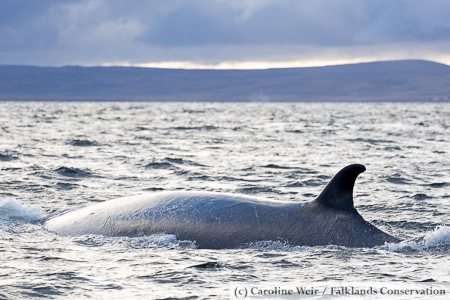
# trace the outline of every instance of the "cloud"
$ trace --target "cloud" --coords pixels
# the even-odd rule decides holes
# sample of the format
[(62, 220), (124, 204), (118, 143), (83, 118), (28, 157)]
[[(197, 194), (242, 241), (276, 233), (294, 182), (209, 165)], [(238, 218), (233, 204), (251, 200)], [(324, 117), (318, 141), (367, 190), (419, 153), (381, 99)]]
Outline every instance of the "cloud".
[(86, 1), (56, 6), (52, 8), (46, 17), (47, 21), (52, 23), (57, 28), (58, 34), (58, 46), (62, 48), (73, 47), (80, 45), (91, 49), (111, 47), (121, 47), (127, 43), (132, 43), (134, 40), (145, 32), (147, 25), (132, 16), (122, 15), (116, 14), (116, 11), (112, 11), (105, 1), (101, 0), (95, 1)]
[(268, 45), (280, 44), (285, 45), (333, 45), (350, 43), (358, 20), (352, 19), (348, 21), (338, 20), (341, 16), (333, 12), (334, 7), (319, 6), (315, 5), (306, 6), (294, 1), (265, 1), (258, 6), (236, 5), (235, 1), (226, 2), (222, 1), (213, 2), (197, 1), (184, 2), (179, 9), (168, 14), (162, 19), (158, 21), (157, 25), (144, 36), (143, 40), (152, 45), (166, 47), (215, 45), (232, 45), (245, 44)]
[(121, 0), (69, 0), (61, 1), (43, 0), (39, 1), (29, 0), (14, 1), (6, 0), (0, 2), (0, 63), (5, 64), (65, 65), (70, 64), (98, 65), (103, 64), (136, 64), (183, 61), (198, 64), (219, 64), (246, 61), (286, 62), (291, 61), (333, 61), (375, 59), (424, 58), (446, 59), (450, 40), (450, 18), (446, 15), (450, 8), (450, 2), (446, 0), (381, 0), (377, 1), (361, 0), (178, 0), (125, 1)]

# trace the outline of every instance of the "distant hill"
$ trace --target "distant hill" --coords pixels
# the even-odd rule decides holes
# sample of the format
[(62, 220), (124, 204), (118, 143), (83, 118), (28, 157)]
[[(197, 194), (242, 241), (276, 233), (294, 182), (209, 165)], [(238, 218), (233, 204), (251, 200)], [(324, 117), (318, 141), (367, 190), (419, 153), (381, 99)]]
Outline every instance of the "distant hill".
[(284, 101), (288, 102), (303, 101), (311, 102), (320, 101), (450, 101), (450, 66), (427, 61), (415, 60), (404, 60), (321, 67), (256, 70), (191, 70), (121, 67), (80, 67), (76, 66), (58, 67), (40, 67), (32, 66), (0, 65), (0, 100), (95, 101), (270, 101)]

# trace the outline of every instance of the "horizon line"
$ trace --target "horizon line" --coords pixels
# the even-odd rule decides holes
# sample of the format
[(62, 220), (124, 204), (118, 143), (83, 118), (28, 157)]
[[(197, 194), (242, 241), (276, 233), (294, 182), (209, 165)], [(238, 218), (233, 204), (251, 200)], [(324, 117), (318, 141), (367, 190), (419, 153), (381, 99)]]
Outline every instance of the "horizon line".
[(357, 58), (353, 59), (326, 61), (320, 60), (298, 61), (249, 61), (239, 62), (227, 61), (216, 64), (205, 64), (188, 61), (165, 61), (161, 62), (139, 63), (117, 62), (119, 63), (102, 63), (100, 67), (135, 67), (146, 68), (169, 69), (194, 70), (257, 70), (278, 69), (301, 68), (308, 68), (334, 66), (349, 65), (365, 63), (385, 62), (394, 61), (426, 61), (450, 66), (450, 62), (446, 63), (434, 60), (424, 59), (380, 59), (382, 60)]
[(135, 63), (121, 62), (113, 63), (91, 64), (73, 64), (54, 66), (19, 64), (0, 64), (0, 66), (22, 66), (45, 67), (122, 67), (126, 67), (162, 69), (187, 70), (259, 70), (280, 69), (303, 68), (328, 67), (369, 63), (403, 61), (423, 61), (450, 66), (450, 62), (446, 63), (436, 60), (418, 58), (398, 59), (383, 59), (379, 60), (369, 59), (358, 59), (345, 60), (323, 61), (309, 61), (305, 62), (301, 61), (279, 61), (275, 62), (267, 61), (223, 62), (216, 64), (205, 64), (188, 61), (170, 61), (143, 63)]

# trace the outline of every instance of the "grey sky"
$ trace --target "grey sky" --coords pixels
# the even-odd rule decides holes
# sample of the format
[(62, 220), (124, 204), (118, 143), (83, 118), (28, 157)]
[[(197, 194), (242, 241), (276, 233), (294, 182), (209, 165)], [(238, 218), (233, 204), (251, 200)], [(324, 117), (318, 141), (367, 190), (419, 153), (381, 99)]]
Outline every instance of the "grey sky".
[(69, 0), (61, 1), (39, 0), (1, 0), (0, 5), (0, 64), (71, 65), (127, 65), (168, 62), (187, 62), (194, 64), (215, 65), (226, 62), (239, 63), (252, 61), (261, 62), (283, 62), (300, 65), (315, 65), (343, 62), (398, 59), (427, 59), (450, 64), (450, 20), (448, 16), (450, 1), (446, 0), (366, 0), (188, 0)]

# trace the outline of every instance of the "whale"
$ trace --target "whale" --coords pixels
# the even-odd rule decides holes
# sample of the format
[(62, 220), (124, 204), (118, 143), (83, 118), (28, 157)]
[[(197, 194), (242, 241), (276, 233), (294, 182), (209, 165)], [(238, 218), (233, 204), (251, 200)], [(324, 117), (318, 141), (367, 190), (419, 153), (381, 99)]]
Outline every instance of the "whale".
[(225, 249), (242, 248), (263, 241), (281, 241), (293, 246), (323, 246), (332, 245), (350, 247), (371, 247), (400, 242), (401, 240), (377, 228), (365, 220), (354, 207), (353, 188), (358, 175), (366, 170), (364, 165), (354, 164), (345, 167), (338, 172), (314, 200), (306, 202), (279, 201), (237, 194), (197, 191), (170, 191), (118, 198), (82, 208), (45, 220), (44, 225), (48, 230), (64, 236), (79, 236), (89, 234), (95, 234), (111, 237), (125, 236), (130, 237), (148, 236), (163, 233), (173, 235), (179, 240), (194, 241), (199, 249)]

